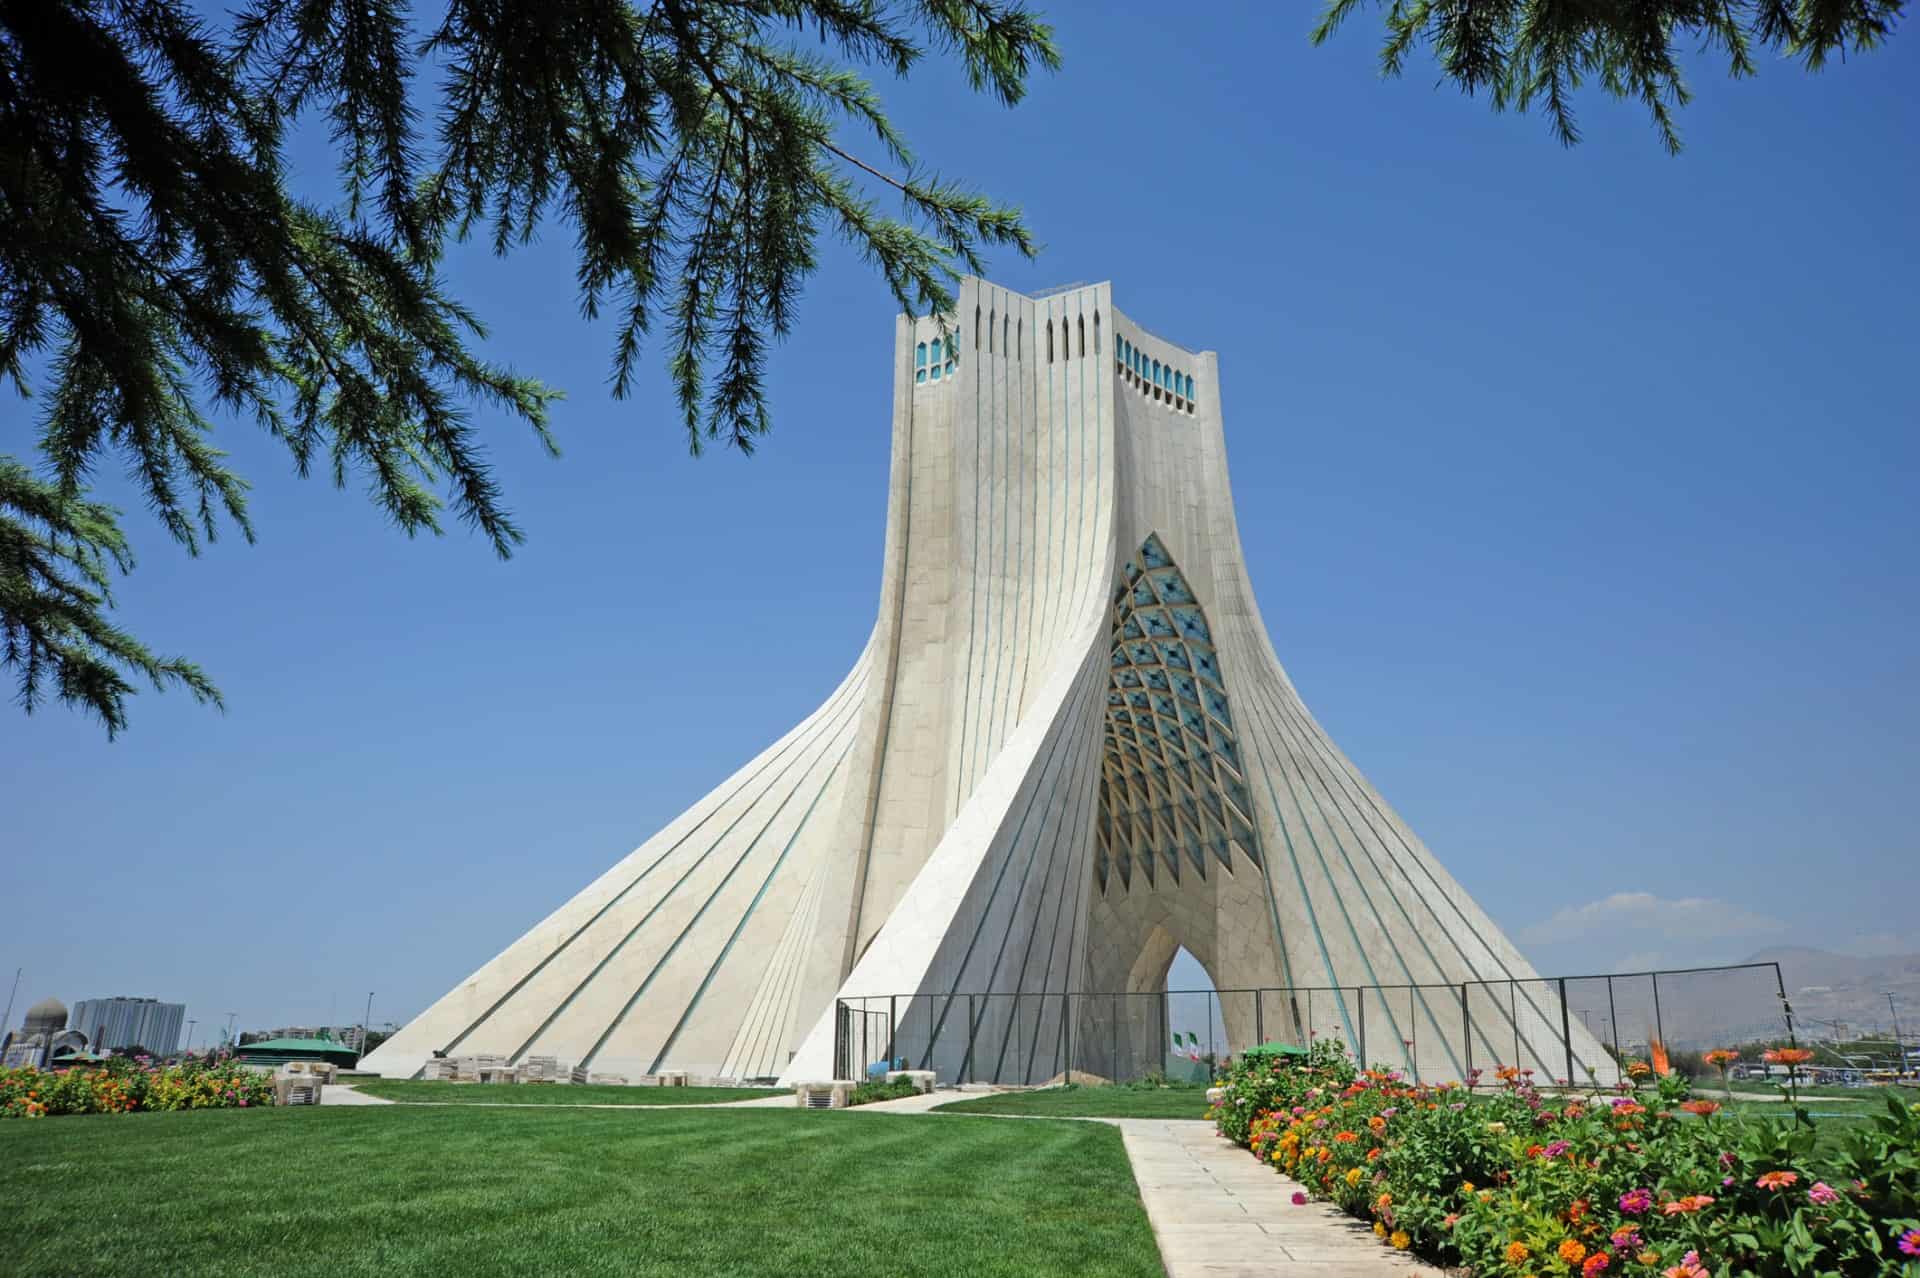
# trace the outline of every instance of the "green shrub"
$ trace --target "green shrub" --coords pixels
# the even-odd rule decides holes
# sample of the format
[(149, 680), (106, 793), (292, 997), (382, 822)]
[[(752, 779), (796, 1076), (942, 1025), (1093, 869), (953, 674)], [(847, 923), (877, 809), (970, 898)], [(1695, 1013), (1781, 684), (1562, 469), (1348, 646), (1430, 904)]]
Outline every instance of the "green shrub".
[(868, 1081), (857, 1084), (850, 1095), (849, 1104), (856, 1105), (900, 1099), (918, 1094), (919, 1089), (912, 1081), (904, 1078), (892, 1081)]
[(232, 1060), (205, 1061), (191, 1060), (175, 1066), (156, 1066), (145, 1058), (116, 1057), (97, 1065), (47, 1071), (29, 1067), (0, 1070), (0, 1118), (29, 1118), (81, 1114), (212, 1108), (270, 1106), (275, 1102), (272, 1076)]
[(1222, 1133), (1372, 1225), (1391, 1244), (1480, 1275), (1599, 1278), (1772, 1278), (1776, 1275), (1920, 1275), (1920, 1108), (1890, 1094), (1884, 1115), (1849, 1128), (1834, 1153), (1818, 1154), (1816, 1121), (1801, 1110), (1792, 1124), (1746, 1116), (1690, 1094), (1690, 1078), (1675, 1071), (1645, 1089), (1546, 1098), (1533, 1087), (1529, 1071), (1502, 1069), (1492, 1095), (1480, 1095), (1477, 1074), (1467, 1087), (1410, 1085), (1394, 1071), (1356, 1072), (1350, 1062), (1318, 1051), (1303, 1068), (1288, 1069), (1257, 1058), (1235, 1068), (1213, 1113)]

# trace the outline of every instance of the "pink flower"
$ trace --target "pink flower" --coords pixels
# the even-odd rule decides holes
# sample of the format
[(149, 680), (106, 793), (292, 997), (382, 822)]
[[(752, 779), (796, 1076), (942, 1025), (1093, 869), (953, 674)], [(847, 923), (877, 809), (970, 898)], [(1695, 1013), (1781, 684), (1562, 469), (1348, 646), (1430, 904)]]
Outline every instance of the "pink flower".
[(1840, 1195), (1824, 1182), (1816, 1182), (1808, 1191), (1808, 1197), (1814, 1204), (1825, 1205), (1839, 1201)]
[(1897, 1240), (1898, 1249), (1904, 1254), (1910, 1256), (1920, 1256), (1920, 1229), (1910, 1229), (1901, 1234)]
[(1308, 1200), (1307, 1196), (1304, 1192), (1296, 1191), (1291, 1196), (1291, 1201), (1294, 1206), (1303, 1206), (1307, 1204)]
[(1619, 1199), (1620, 1210), (1630, 1215), (1641, 1215), (1650, 1210), (1653, 1204), (1653, 1197), (1650, 1191), (1640, 1187), (1629, 1192)]
[(1613, 1248), (1624, 1251), (1631, 1251), (1640, 1249), (1643, 1245), (1643, 1240), (1638, 1231), (1630, 1228), (1623, 1228), (1614, 1232), (1610, 1238)]

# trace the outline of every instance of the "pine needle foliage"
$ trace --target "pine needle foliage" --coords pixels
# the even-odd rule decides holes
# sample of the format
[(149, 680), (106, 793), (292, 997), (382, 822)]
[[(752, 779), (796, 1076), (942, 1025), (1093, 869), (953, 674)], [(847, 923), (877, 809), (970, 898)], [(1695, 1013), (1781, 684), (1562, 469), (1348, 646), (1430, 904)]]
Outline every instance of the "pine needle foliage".
[[(1907, 0), (1386, 0), (1385, 37), (1380, 56), (1383, 74), (1397, 77), (1420, 44), (1429, 44), (1444, 75), (1470, 96), (1486, 89), (1494, 110), (1544, 111), (1559, 142), (1570, 147), (1581, 139), (1571, 100), (1590, 81), (1615, 98), (1644, 104), (1666, 150), (1677, 155), (1682, 144), (1673, 113), (1692, 97), (1681, 72), (1681, 45), (1691, 43), (1707, 54), (1725, 58), (1731, 77), (1754, 75), (1758, 50), (1773, 50), (1817, 72), (1836, 55), (1873, 49), (1891, 35)], [(1327, 0), (1311, 39), (1323, 43), (1355, 10), (1384, 0)]]
[[(505, 558), (523, 538), (487, 465), (476, 412), (520, 423), (550, 451), (551, 387), (473, 352), (486, 330), (440, 274), (447, 247), (476, 235), (504, 256), (548, 224), (572, 231), (581, 311), (612, 326), (611, 389), (626, 398), (650, 344), (666, 358), (690, 448), (717, 441), (748, 451), (770, 423), (763, 375), (768, 343), (788, 333), (822, 234), (847, 240), (912, 313), (947, 311), (958, 271), (980, 272), (985, 249), (1037, 250), (1020, 214), (919, 165), (863, 71), (905, 76), (932, 50), (959, 61), (973, 90), (1015, 105), (1033, 71), (1059, 66), (1050, 30), (1018, 0), (455, 0), (425, 16), (401, 0), (248, 0), (218, 29), (180, 0), (0, 0), (0, 384), (17, 392), (36, 428), (40, 470), (0, 457), (0, 654), (29, 713), (49, 697), (95, 714), (112, 736), (124, 728), (136, 678), (218, 704), (218, 691), (190, 662), (157, 657), (107, 621), (110, 577), (133, 566), (116, 511), (88, 497), (89, 476), (108, 461), (125, 465), (160, 524), (192, 554), (227, 528), (251, 540), (246, 484), (211, 441), (215, 419), (249, 418), (286, 446), (298, 472), (357, 482), (404, 533), (440, 532), (448, 507)], [(287, 135), (304, 118), (324, 120), (338, 161), (338, 198), (317, 204), (289, 193)]]

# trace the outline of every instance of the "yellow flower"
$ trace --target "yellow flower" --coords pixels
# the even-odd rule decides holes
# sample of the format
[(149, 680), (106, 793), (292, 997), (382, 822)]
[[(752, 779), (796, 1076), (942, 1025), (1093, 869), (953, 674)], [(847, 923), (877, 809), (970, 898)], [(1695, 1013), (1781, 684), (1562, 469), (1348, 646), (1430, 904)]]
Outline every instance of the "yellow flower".
[(1362, 1168), (1356, 1167), (1348, 1171), (1346, 1178), (1346, 1182), (1349, 1187), (1358, 1187), (1362, 1178)]
[(1394, 1248), (1404, 1250), (1410, 1246), (1410, 1236), (1403, 1230), (1396, 1230), (1391, 1235), (1389, 1241)]
[(1378, 1236), (1385, 1237), (1387, 1233), (1387, 1229), (1384, 1223), (1376, 1220), (1373, 1225), (1373, 1232)]
[(1475, 1188), (1474, 1184), (1469, 1181), (1463, 1181), (1460, 1187), (1461, 1192), (1470, 1194), (1474, 1192)]

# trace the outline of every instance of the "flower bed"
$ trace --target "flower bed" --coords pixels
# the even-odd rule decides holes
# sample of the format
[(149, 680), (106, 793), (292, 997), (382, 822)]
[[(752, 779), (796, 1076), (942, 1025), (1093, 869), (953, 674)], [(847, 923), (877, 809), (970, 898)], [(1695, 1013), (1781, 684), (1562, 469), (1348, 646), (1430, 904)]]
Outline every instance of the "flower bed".
[(175, 1066), (156, 1066), (147, 1059), (114, 1058), (101, 1065), (48, 1071), (29, 1067), (0, 1070), (0, 1118), (33, 1118), (62, 1115), (212, 1108), (271, 1106), (275, 1098), (272, 1076), (229, 1059), (210, 1062), (189, 1061)]
[(1502, 1067), (1490, 1095), (1474, 1075), (1467, 1087), (1409, 1085), (1397, 1071), (1357, 1071), (1339, 1044), (1322, 1041), (1300, 1067), (1254, 1057), (1235, 1066), (1210, 1113), (1221, 1132), (1316, 1193), (1369, 1220), (1384, 1243), (1483, 1275), (1693, 1278), (1787, 1275), (1905, 1275), (1920, 1278), (1920, 1107), (1889, 1096), (1885, 1113), (1850, 1128), (1835, 1152), (1815, 1155), (1816, 1121), (1795, 1105), (1792, 1123), (1748, 1118), (1690, 1093), (1687, 1079), (1671, 1074), (1609, 1094), (1542, 1096), (1526, 1071)]

